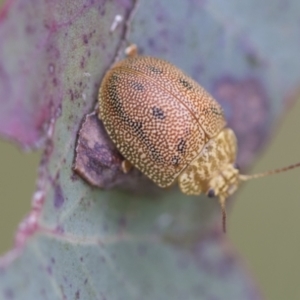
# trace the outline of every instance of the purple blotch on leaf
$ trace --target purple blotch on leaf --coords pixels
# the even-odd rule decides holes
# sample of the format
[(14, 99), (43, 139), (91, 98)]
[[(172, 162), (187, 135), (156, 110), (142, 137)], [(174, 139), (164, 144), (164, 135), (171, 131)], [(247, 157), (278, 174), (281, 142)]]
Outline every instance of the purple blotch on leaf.
[(247, 77), (243, 79), (238, 79), (231, 76), (223, 76), (214, 84), (213, 94), (215, 98), (220, 102), (225, 112), (226, 118), (228, 121), (228, 126), (233, 129), (237, 137), (239, 149), (238, 156), (239, 154), (238, 161), (249, 163), (254, 157), (254, 155), (262, 145), (266, 137), (270, 123), (270, 99), (265, 88), (259, 79), (254, 77)]
[(13, 293), (12, 289), (8, 288), (4, 290), (4, 299), (10, 300), (14, 299), (14, 291)]
[(48, 274), (51, 275), (52, 275), (52, 270), (51, 266), (47, 266), (47, 268), (46, 269)]
[(62, 190), (60, 185), (56, 185), (55, 187), (54, 196), (54, 207), (57, 209), (61, 208), (64, 202), (64, 198)]

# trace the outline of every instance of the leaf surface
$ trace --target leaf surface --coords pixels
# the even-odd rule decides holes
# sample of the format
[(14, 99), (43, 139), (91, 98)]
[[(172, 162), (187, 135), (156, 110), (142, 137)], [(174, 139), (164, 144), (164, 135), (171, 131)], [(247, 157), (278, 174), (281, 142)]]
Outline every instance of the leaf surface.
[(40, 147), (45, 148), (31, 211), (18, 230), (15, 248), (0, 260), (0, 295), (5, 299), (244, 299), (261, 299), (260, 294), (232, 248), (220, 232), (218, 203), (204, 198), (183, 196), (175, 189), (162, 191), (155, 198), (151, 194), (143, 196), (114, 190), (106, 191), (93, 188), (72, 172), (77, 134), (84, 116), (93, 110), (102, 76), (116, 58), (122, 53), (126, 38), (139, 46), (141, 53), (160, 57), (171, 61), (199, 82), (216, 97), (224, 107), (228, 122), (237, 134), (240, 146), (238, 162), (244, 167), (250, 163), (269, 135), (274, 122), (289, 102), (300, 81), (299, 43), (297, 21), (300, 4), (297, 0), (284, 2), (270, 0), (262, 2), (255, 0), (247, 3), (236, 0), (229, 3), (217, 0), (197, 1), (173, 1), (170, 8), (170, 0), (139, 1), (135, 15), (131, 15), (136, 4), (131, 0), (107, 1), (58, 1), (17, 0), (8, 2), (0, 14), (0, 131), (2, 135), (18, 142), (25, 148)]

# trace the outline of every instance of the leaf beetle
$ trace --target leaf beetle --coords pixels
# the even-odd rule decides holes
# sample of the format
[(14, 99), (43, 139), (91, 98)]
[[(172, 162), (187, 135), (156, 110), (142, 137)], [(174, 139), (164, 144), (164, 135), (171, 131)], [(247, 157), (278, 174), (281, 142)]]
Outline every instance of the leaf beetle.
[(108, 70), (103, 79), (99, 91), (99, 117), (102, 121), (109, 136), (126, 160), (124, 171), (128, 170), (128, 163), (138, 169), (160, 187), (165, 188), (177, 181), (182, 193), (189, 195), (197, 195), (204, 193), (210, 197), (218, 197), (222, 210), (223, 230), (226, 231), (226, 199), (236, 191), (241, 181), (247, 180), (285, 171), (300, 166), (299, 163), (280, 169), (253, 175), (241, 175), (235, 163), (237, 152), (237, 141), (233, 130), (226, 126), (226, 122), (222, 108), (210, 94), (195, 81), (169, 62), (154, 57), (137, 55), (136, 47), (132, 46), (128, 57), (116, 63)]

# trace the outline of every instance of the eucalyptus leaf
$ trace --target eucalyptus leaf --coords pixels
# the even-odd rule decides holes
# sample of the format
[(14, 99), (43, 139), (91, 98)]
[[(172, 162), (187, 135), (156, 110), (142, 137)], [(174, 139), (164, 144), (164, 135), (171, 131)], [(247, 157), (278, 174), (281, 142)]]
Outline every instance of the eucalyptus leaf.
[(99, 85), (105, 72), (114, 61), (122, 57), (125, 45), (132, 42), (137, 44), (141, 53), (163, 58), (175, 64), (204, 86), (224, 107), (229, 126), (236, 132), (240, 147), (238, 162), (243, 168), (249, 165), (270, 135), (272, 127), (285, 109), (300, 81), (299, 39), (298, 16), (300, 2), (295, 0), (285, 1), (229, 1), (211, 0), (201, 1), (159, 0), (69, 1), (8, 0), (0, 14), (0, 133), (5, 137), (18, 142), (22, 148), (40, 148), (44, 149), (31, 211), (17, 230), (15, 248), (0, 259), (0, 298), (7, 299), (244, 299), (262, 299), (256, 286), (228, 241), (221, 232), (219, 207), (217, 201), (201, 197), (188, 197), (181, 194), (176, 187), (168, 190), (162, 190), (155, 196), (145, 190), (144, 194), (115, 189), (103, 190), (91, 186), (73, 171), (74, 154), (78, 131), (86, 114), (91, 113), (96, 105)]

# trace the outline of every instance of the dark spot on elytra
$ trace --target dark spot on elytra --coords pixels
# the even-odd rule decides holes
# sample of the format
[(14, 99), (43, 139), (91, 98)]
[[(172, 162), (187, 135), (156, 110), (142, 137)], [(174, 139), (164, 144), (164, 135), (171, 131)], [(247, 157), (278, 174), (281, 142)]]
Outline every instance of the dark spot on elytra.
[(53, 86), (57, 86), (58, 82), (57, 83), (57, 79), (55, 76), (52, 81), (53, 85)]
[(128, 121), (128, 125), (132, 128), (134, 133), (138, 135), (138, 136), (142, 138), (143, 135), (142, 124), (141, 122), (137, 122), (130, 120)]
[(187, 81), (184, 79), (180, 78), (179, 81), (186, 89), (191, 90), (193, 88), (192, 84)]
[(75, 294), (75, 299), (78, 300), (80, 299), (80, 292), (78, 289)]
[(54, 207), (57, 209), (61, 208), (64, 202), (64, 199), (63, 192), (60, 185), (56, 185), (55, 187), (54, 194)]
[(186, 149), (186, 141), (182, 138), (180, 138), (180, 141), (177, 146), (177, 151), (181, 153), (184, 153)]
[(211, 106), (210, 109), (213, 114), (218, 115), (223, 115), (223, 114), (222, 110), (220, 110), (216, 107), (215, 106)]
[(152, 145), (149, 147), (150, 153), (150, 154), (153, 160), (158, 163), (162, 163), (163, 161), (163, 159), (161, 155), (157, 149)]
[(116, 74), (114, 74), (116, 73), (112, 74), (109, 81), (110, 85), (112, 85), (118, 83), (120, 81), (120, 77)]
[(158, 74), (158, 75), (163, 73), (164, 72), (160, 69), (156, 67), (149, 65), (147, 67), (152, 73), (157, 74)]
[(149, 150), (150, 155), (153, 160), (158, 163), (161, 163), (163, 160), (162, 156), (147, 136), (143, 130), (143, 126), (142, 122), (139, 122), (133, 121), (127, 117), (124, 121), (128, 125), (132, 128), (134, 133), (139, 139)]
[(155, 107), (152, 108), (152, 113), (155, 118), (163, 120), (164, 119), (165, 119), (164, 111), (161, 108)]
[(142, 84), (138, 82), (132, 82), (131, 87), (135, 90), (139, 91), (143, 91), (144, 89), (144, 88), (143, 84)]
[(173, 156), (171, 160), (172, 165), (176, 166), (180, 165), (179, 164), (180, 159), (179, 156)]

